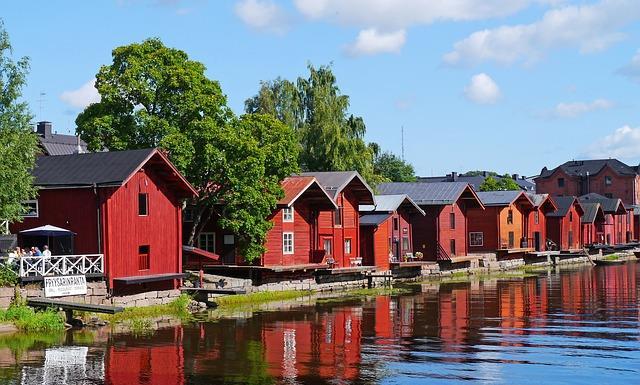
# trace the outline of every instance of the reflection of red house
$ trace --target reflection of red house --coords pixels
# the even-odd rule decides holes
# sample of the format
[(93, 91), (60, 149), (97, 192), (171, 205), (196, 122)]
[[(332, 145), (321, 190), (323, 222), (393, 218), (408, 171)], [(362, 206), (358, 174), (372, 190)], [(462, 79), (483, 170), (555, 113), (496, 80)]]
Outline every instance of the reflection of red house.
[(360, 249), (359, 205), (374, 205), (373, 192), (362, 177), (356, 171), (347, 171), (343, 172), (308, 172), (301, 175), (315, 177), (326, 192), (333, 200), (338, 208), (334, 211), (323, 211), (318, 214), (318, 225), (319, 249), (324, 251), (325, 259), (334, 261), (336, 267), (349, 267), (356, 263), (361, 258)]
[(523, 246), (523, 239), (526, 235), (526, 222), (528, 213), (533, 207), (533, 203), (527, 194), (523, 191), (495, 191), (479, 192), (478, 195), (485, 209), (470, 209), (468, 213), (469, 229), (469, 248), (470, 252), (492, 251), (510, 249), (517, 249)]
[(424, 253), (424, 260), (446, 260), (453, 256), (459, 256), (468, 254), (468, 225), (467, 214), (469, 209), (484, 207), (469, 184), (460, 182), (420, 183), (422, 182), (406, 183), (381, 183), (377, 188), (382, 195), (397, 194), (406, 194), (425, 212), (425, 216), (415, 216), (412, 224), (413, 230), (413, 251)]
[(585, 202), (581, 204), (584, 210), (584, 214), (581, 219), (583, 243), (586, 245), (599, 244), (603, 244), (605, 240), (605, 215), (600, 204), (596, 202)]
[[(174, 287), (182, 271), (181, 227), (182, 201), (195, 195), (195, 190), (180, 174), (163, 153), (155, 149), (91, 153), (38, 157), (33, 173), (39, 192), (38, 200), (29, 203), (34, 211), (20, 223), (14, 223), (10, 230), (16, 233), (22, 230), (45, 225), (53, 225), (76, 232), (74, 250), (62, 244), (51, 244), (53, 254), (104, 254), (106, 275), (110, 286), (118, 290), (123, 289), (130, 278), (141, 278), (160, 288)], [(42, 246), (42, 244), (24, 244), (37, 241), (21, 238), (23, 246)]]
[(390, 269), (390, 260), (400, 261), (403, 256), (413, 254), (412, 237), (412, 224), (414, 216), (425, 216), (425, 212), (411, 200), (408, 195), (375, 195), (375, 205), (360, 206), (361, 254), (363, 258), (363, 265), (370, 266), (375, 266), (380, 270), (386, 271)]
[(582, 248), (581, 233), (581, 217), (585, 213), (577, 198), (572, 196), (560, 196), (553, 198), (558, 208), (555, 212), (547, 214), (547, 232), (549, 239), (555, 243), (560, 250), (573, 250)]
[(632, 208), (627, 209), (624, 205), (621, 199), (613, 198), (609, 198), (595, 193), (591, 193), (579, 197), (580, 203), (600, 203), (605, 216), (603, 236), (598, 238), (598, 243), (603, 243), (611, 245), (631, 242), (634, 238), (633, 233), (633, 221), (634, 217)]
[(526, 226), (527, 241), (527, 245), (537, 251), (541, 251), (546, 250), (545, 244), (547, 237), (547, 233), (546, 229), (547, 225), (547, 215), (557, 209), (555, 203), (548, 194), (541, 194), (527, 193), (527, 195), (533, 203), (533, 208), (529, 211), (525, 222)]

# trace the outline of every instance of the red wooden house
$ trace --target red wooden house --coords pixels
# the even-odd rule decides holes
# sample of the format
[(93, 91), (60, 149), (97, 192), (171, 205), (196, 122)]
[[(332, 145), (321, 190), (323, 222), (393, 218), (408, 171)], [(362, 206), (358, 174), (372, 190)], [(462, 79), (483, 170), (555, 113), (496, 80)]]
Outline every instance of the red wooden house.
[(635, 239), (634, 234), (634, 224), (633, 226), (634, 217), (632, 208), (627, 209), (621, 199), (615, 198), (609, 198), (595, 193), (591, 193), (579, 197), (580, 203), (600, 203), (605, 216), (604, 227), (602, 233), (602, 237), (597, 238), (597, 243), (601, 243), (611, 245), (628, 243)]
[[(104, 254), (104, 273), (108, 280), (109, 287), (119, 292), (137, 290), (143, 282), (147, 288), (175, 288), (182, 275), (181, 255), (182, 201), (198, 194), (177, 170), (163, 153), (155, 149), (138, 150), (53, 156), (38, 157), (33, 173), (39, 192), (37, 200), (26, 202), (30, 209), (23, 222), (12, 224), (10, 228), (13, 233), (45, 225), (51, 225), (70, 230), (75, 233), (73, 249), (61, 244), (52, 244), (52, 254)], [(21, 235), (19, 240), (23, 246), (41, 246), (46, 240), (29, 239)]]
[(335, 267), (349, 267), (361, 263), (360, 244), (359, 205), (374, 205), (374, 194), (364, 179), (356, 171), (347, 171), (343, 172), (313, 172), (305, 173), (301, 175), (315, 177), (337, 206), (337, 210), (319, 212), (318, 219), (319, 249), (324, 250), (325, 260), (333, 261)]
[(483, 209), (484, 208), (477, 195), (468, 183), (454, 182), (423, 183), (418, 182), (381, 183), (377, 188), (378, 192), (383, 195), (396, 194), (406, 194), (425, 212), (425, 216), (415, 216), (412, 224), (413, 230), (413, 253), (421, 252), (425, 261), (448, 260), (455, 256), (465, 256), (468, 252), (468, 224), (467, 216), (468, 210), (475, 208)]
[(415, 216), (425, 216), (424, 211), (404, 193), (397, 195), (375, 195), (375, 205), (366, 205), (360, 206), (360, 226), (361, 238), (360, 245), (363, 258), (362, 264), (366, 266), (374, 266), (383, 271), (389, 270), (391, 261), (400, 261), (404, 256), (413, 255), (412, 232), (412, 224)]
[(534, 204), (524, 191), (499, 191), (477, 192), (479, 197), (485, 209), (470, 209), (468, 212), (469, 252), (478, 252), (520, 249), (527, 245), (525, 239), (528, 233), (526, 224), (529, 212), (533, 210)]
[(527, 195), (533, 203), (533, 208), (529, 211), (525, 222), (527, 238), (527, 246), (534, 249), (536, 251), (541, 251), (546, 250), (545, 243), (546, 243), (547, 235), (546, 229), (547, 215), (551, 212), (555, 211), (557, 208), (555, 203), (549, 194), (543, 194), (527, 193)]
[(582, 231), (581, 221), (584, 211), (578, 199), (572, 196), (559, 196), (553, 198), (558, 208), (555, 212), (547, 214), (547, 236), (556, 246), (560, 250), (566, 251), (578, 249), (581, 249), (583, 245), (581, 237)]
[(603, 244), (605, 241), (605, 216), (600, 203), (596, 202), (581, 202), (584, 212), (584, 214), (581, 219), (582, 227), (582, 239), (584, 245)]

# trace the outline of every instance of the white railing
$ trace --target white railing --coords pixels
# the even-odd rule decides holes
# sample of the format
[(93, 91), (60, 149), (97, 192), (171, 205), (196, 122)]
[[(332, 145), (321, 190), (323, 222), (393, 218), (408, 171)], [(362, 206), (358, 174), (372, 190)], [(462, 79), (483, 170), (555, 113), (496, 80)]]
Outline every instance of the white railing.
[(28, 256), (19, 258), (19, 275), (21, 278), (28, 277), (70, 275), (104, 274), (104, 258), (103, 254), (92, 254), (90, 255), (69, 255), (45, 257), (43, 256)]

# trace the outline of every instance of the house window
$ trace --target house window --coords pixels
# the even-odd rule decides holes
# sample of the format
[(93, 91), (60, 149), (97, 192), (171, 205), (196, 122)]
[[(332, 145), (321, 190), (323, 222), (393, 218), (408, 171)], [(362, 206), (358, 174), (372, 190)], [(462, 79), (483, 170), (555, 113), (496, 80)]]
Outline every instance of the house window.
[(282, 209), (283, 221), (284, 222), (293, 222), (294, 220), (293, 207), (286, 207)]
[(453, 256), (457, 255), (456, 254), (456, 246), (455, 239), (450, 239), (450, 254)]
[(483, 246), (483, 232), (470, 232), (469, 235), (469, 242), (470, 246), (475, 247)]
[(284, 233), (283, 234), (283, 254), (293, 254), (294, 252), (294, 234), (291, 232), (286, 232)]
[(404, 252), (408, 252), (410, 251), (409, 238), (410, 237), (405, 236), (403, 237), (402, 238), (402, 248)]
[(507, 224), (513, 224), (513, 210), (511, 209), (508, 210), (507, 220)]
[(342, 224), (342, 216), (343, 208), (341, 207), (337, 208), (339, 209), (334, 210), (334, 225), (337, 226), (341, 226)]
[(324, 239), (323, 242), (323, 248), (327, 256), (331, 256), (332, 254), (332, 243), (331, 239)]
[(193, 207), (185, 207), (185, 209), (183, 211), (183, 221), (186, 222), (193, 222), (193, 214), (194, 210)]
[(539, 224), (539, 211), (535, 210), (537, 211), (534, 211), (534, 222), (535, 224)]
[(569, 222), (573, 222), (573, 212), (570, 212), (569, 215)]
[(396, 231), (399, 229), (399, 219), (397, 218), (393, 218), (393, 230)]
[(215, 233), (211, 232), (203, 232), (199, 234), (198, 243), (198, 247), (203, 250), (213, 253), (215, 253)]
[(508, 233), (508, 248), (511, 249), (515, 247), (515, 238), (513, 230)]
[(450, 216), (450, 229), (455, 229), (456, 227), (456, 220), (455, 213), (450, 213), (449, 218)]
[(138, 196), (138, 215), (141, 216), (147, 216), (148, 214), (148, 194), (144, 193), (139, 193)]
[(565, 185), (565, 179), (563, 178), (558, 178), (557, 181), (558, 187), (564, 187)]
[(606, 198), (612, 199), (613, 198), (613, 194), (611, 193), (606, 193), (604, 194)]
[(139, 246), (138, 257), (139, 266), (139, 270), (149, 270), (150, 268), (150, 246), (148, 245), (141, 245), (143, 246)]
[(33, 217), (35, 218), (39, 216), (39, 205), (37, 200), (28, 200), (22, 202), (23, 208), (24, 210), (22, 216), (25, 217)]
[(611, 186), (612, 184), (612, 180), (611, 176), (606, 176), (605, 175), (604, 180), (606, 186)]
[(344, 244), (345, 254), (347, 254), (348, 255), (352, 253), (352, 240), (348, 238), (344, 240), (346, 241), (345, 242)]

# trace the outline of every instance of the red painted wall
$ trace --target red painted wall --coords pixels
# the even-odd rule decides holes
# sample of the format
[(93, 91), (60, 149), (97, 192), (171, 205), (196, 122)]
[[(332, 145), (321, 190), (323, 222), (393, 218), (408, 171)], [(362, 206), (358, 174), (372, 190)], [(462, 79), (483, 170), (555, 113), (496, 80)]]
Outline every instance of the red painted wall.
[[(307, 264), (311, 263), (311, 253), (316, 247), (313, 237), (314, 220), (312, 210), (306, 202), (300, 200), (293, 205), (294, 214), (294, 218), (293, 222), (284, 222), (283, 219), (282, 209), (277, 209), (269, 218), (273, 224), (273, 228), (268, 232), (265, 245), (266, 251), (263, 255), (261, 262), (263, 266), (284, 265), (292, 265)], [(283, 254), (283, 233), (291, 231), (294, 235), (294, 254)]]
[(500, 207), (486, 207), (485, 210), (475, 208), (468, 210), (469, 233), (474, 232), (483, 232), (483, 246), (473, 246), (469, 245), (469, 252), (476, 252), (495, 251), (500, 247), (499, 240), (499, 227)]
[[(527, 219), (526, 223), (527, 227), (527, 237), (528, 247), (536, 249), (535, 241), (535, 233), (538, 232), (540, 237), (540, 250), (535, 251), (541, 251), (545, 250), (545, 244), (547, 237), (546, 227), (546, 223), (547, 219), (545, 213), (538, 208), (536, 208), (529, 211), (527, 215)], [(538, 224), (535, 220), (535, 215), (536, 211), (538, 214)]]
[[(327, 211), (319, 213), (318, 220), (318, 226), (319, 238), (318, 247), (323, 250), (323, 241), (326, 239), (330, 240), (332, 244), (331, 256), (336, 261), (336, 267), (347, 267), (351, 266), (351, 260), (360, 257), (359, 220), (358, 208), (359, 203), (354, 195), (347, 188), (341, 192), (336, 200), (336, 204), (342, 208), (342, 225), (334, 226), (333, 211)], [(351, 253), (345, 255), (344, 244), (346, 238), (351, 239)]]
[[(579, 216), (574, 204), (565, 217), (551, 217), (547, 218), (547, 233), (549, 238), (559, 246), (561, 250), (565, 250), (582, 248), (582, 228)], [(570, 230), (573, 234), (573, 242), (569, 245), (569, 234)], [(570, 221), (570, 213), (572, 213), (573, 221)]]
[[(412, 220), (411, 215), (401, 210), (400, 212), (394, 212), (383, 222), (377, 226), (363, 226), (360, 230), (360, 234), (361, 254), (363, 258), (363, 265), (368, 266), (375, 266), (381, 271), (385, 271), (390, 269), (389, 255), (390, 251), (395, 253), (395, 248), (394, 241), (397, 240), (397, 257), (399, 261), (406, 253), (413, 253)], [(408, 237), (408, 248), (403, 247), (403, 237)], [(398, 220), (398, 228), (394, 231), (394, 219)]]

